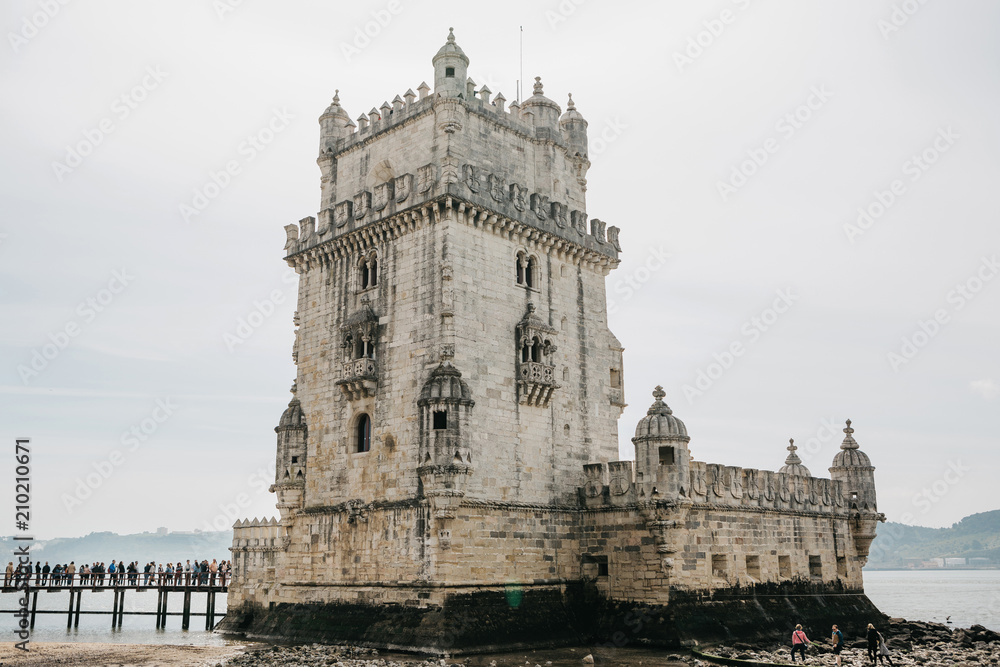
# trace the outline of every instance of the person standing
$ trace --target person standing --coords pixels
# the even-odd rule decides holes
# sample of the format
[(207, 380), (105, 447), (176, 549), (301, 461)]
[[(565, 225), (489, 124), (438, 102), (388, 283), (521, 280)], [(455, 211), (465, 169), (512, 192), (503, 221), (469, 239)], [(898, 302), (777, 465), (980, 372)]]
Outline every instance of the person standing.
[(833, 652), (835, 656), (837, 667), (841, 667), (841, 654), (844, 642), (843, 635), (835, 623), (832, 627), (832, 633), (831, 637), (833, 644)]
[(879, 634), (872, 623), (868, 623), (866, 636), (867, 640), (867, 653), (869, 660), (873, 665), (876, 664), (879, 640), (878, 642)]
[(884, 664), (886, 660), (891, 667), (893, 667), (893, 663), (891, 659), (891, 655), (889, 650), (886, 645), (885, 640), (882, 634), (877, 632), (877, 637), (878, 643), (877, 654), (880, 664)]
[(42, 568), (42, 586), (46, 585), (51, 569), (47, 561)]
[(806, 648), (810, 641), (804, 632), (801, 624), (797, 624), (792, 634), (792, 639), (791, 660), (794, 664), (796, 652), (799, 652), (803, 663), (805, 662)]
[[(36, 586), (41, 584), (41, 576), (42, 568), (40, 560), (35, 562)], [(29, 574), (29, 580), (30, 578), (30, 571)]]
[(71, 588), (74, 584), (74, 577), (76, 570), (75, 561), (71, 561), (71, 563), (67, 566), (65, 570), (66, 579), (68, 580), (68, 584)]
[(12, 582), (14, 574), (14, 567), (12, 562), (9, 562), (5, 572), (5, 577), (3, 586), (5, 588), (10, 586)]

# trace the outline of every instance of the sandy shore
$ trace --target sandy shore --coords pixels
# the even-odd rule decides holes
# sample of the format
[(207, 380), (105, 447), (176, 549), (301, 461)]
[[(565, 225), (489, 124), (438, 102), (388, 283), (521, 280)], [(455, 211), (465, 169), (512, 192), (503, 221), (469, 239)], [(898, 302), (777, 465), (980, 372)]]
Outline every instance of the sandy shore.
[(240, 654), (247, 648), (246, 644), (235, 643), (225, 646), (200, 646), (100, 643), (44, 643), (30, 642), (28, 653), (15, 649), (11, 643), (0, 644), (0, 665), (14, 667), (26, 666), (35, 667), (54, 665), (66, 666), (123, 667), (183, 666), (188, 667), (212, 667), (227, 659)]

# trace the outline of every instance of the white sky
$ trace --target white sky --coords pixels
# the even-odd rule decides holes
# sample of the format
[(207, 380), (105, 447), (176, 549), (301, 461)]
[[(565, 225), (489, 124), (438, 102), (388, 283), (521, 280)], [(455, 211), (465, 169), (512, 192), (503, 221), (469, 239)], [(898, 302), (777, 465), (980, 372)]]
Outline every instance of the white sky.
[[(877, 468), (880, 508), (893, 520), (944, 526), (970, 513), (997, 508), (1000, 280), (974, 282), (984, 259), (1000, 254), (997, 214), (1000, 6), (990, 2), (897, 2), (899, 30), (892, 30), (893, 2), (572, 2), (244, 2), (220, 16), (220, 1), (2, 3), (0, 191), (0, 498), (12, 499), (14, 437), (32, 437), (32, 531), (39, 537), (230, 525), (227, 515), (272, 515), (273, 428), (289, 397), (294, 289), (282, 260), (283, 226), (317, 212), (319, 192), (317, 120), (336, 89), (352, 118), (433, 77), (430, 60), (453, 25), (475, 81), (514, 100), (518, 73), (518, 26), (524, 26), (524, 78), (542, 75), (547, 95), (563, 106), (569, 91), (590, 124), (589, 214), (622, 228), (623, 265), (608, 278), (612, 329), (625, 345), (627, 409), (620, 423), (622, 457), (632, 458), (630, 438), (658, 383), (692, 435), (691, 450), (698, 460), (776, 470), (791, 436), (814, 474), (826, 476), (847, 417)], [(231, 159), (241, 169), (200, 214), (185, 222), (179, 211)], [(244, 343), (230, 350), (223, 338), (276, 290), (281, 302)], [(850, 241), (844, 228), (898, 179), (898, 194), (882, 216)], [(887, 358), (940, 309), (946, 321), (896, 370)], [(77, 334), (33, 377), (17, 372), (68, 326)], [(154, 416), (157, 398), (177, 407), (145, 440), (122, 441), (122, 433)], [(746, 159), (770, 148), (766, 161), (724, 200), (718, 189)], [(791, 290), (794, 303), (758, 336), (747, 335), (781, 291)], [(111, 474), (70, 512), (65, 501), (98, 465)], [(52, 167), (88, 136), (101, 141), (70, 172)], [(745, 351), (720, 375), (709, 365), (737, 341)], [(360, 29), (382, 16), (369, 45), (344, 55)], [(243, 143), (273, 121), (281, 130), (259, 151)], [(700, 396), (685, 396), (700, 370), (718, 376)], [(118, 294), (103, 293), (118, 270), (129, 283)], [(676, 57), (700, 39), (705, 46), (686, 63)], [(927, 150), (934, 163), (921, 170), (908, 161)], [(972, 300), (952, 292), (972, 278)], [(796, 128), (781, 119), (798, 111), (804, 119)], [(0, 531), (13, 533), (13, 506)], [(100, 313), (85, 301), (104, 298)], [(118, 449), (123, 459), (102, 465)]]

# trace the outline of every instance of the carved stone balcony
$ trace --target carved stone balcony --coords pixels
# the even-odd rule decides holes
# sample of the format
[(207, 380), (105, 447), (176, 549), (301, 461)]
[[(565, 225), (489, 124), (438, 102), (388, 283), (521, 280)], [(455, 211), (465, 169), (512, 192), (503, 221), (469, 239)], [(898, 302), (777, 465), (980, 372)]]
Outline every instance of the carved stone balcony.
[(518, 368), (518, 380), (519, 402), (523, 404), (547, 407), (553, 391), (560, 387), (554, 381), (554, 367), (540, 362), (520, 362)]
[(366, 397), (373, 396), (377, 386), (377, 367), (375, 359), (369, 358), (361, 358), (343, 363), (343, 378), (336, 383), (349, 400), (355, 400)]

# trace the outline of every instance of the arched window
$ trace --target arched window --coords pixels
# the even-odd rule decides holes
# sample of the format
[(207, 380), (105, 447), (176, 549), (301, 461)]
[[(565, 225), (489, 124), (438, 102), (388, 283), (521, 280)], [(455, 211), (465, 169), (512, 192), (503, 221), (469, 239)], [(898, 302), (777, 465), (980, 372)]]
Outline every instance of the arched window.
[(516, 259), (516, 283), (519, 285), (523, 285), (525, 281), (525, 259), (523, 253), (518, 253)]
[(378, 267), (377, 254), (373, 252), (371, 255), (362, 259), (359, 263), (359, 281), (360, 289), (362, 290), (377, 286), (378, 282)]
[(526, 342), (522, 345), (521, 354), (521, 361), (526, 362), (530, 361), (531, 352), (531, 348), (530, 343)]
[(356, 432), (356, 452), (366, 452), (370, 451), (371, 443), (371, 422), (370, 417), (366, 414), (362, 414), (357, 421)]
[(531, 361), (536, 362), (540, 361), (541, 351), (541, 341), (536, 337), (532, 339), (531, 354)]
[(535, 281), (536, 262), (534, 257), (528, 257), (527, 260), (525, 270), (525, 278), (524, 282), (526, 286), (530, 288), (534, 287)]

